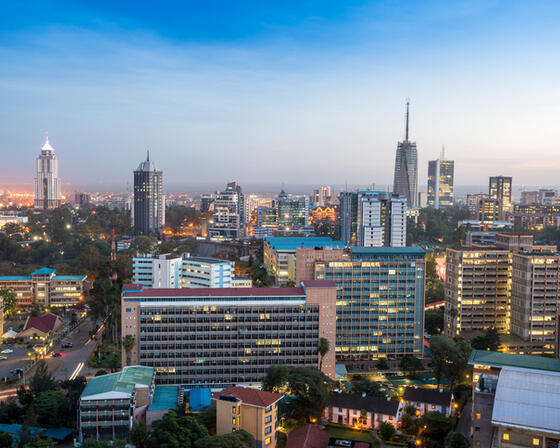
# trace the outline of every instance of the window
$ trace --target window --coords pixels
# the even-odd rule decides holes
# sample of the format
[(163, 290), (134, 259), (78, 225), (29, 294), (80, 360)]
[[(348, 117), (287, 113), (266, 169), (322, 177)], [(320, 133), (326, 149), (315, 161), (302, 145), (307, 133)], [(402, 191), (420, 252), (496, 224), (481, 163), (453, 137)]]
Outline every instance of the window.
[(272, 428), (271, 426), (267, 426), (266, 428), (265, 426), (265, 435), (267, 435), (271, 433), (272, 432)]
[(436, 409), (436, 406), (434, 405), (432, 405), (432, 409)]
[(480, 419), (481, 418), (481, 414), (480, 413), (476, 413), (476, 419)]
[(237, 424), (237, 420), (234, 416), (232, 419), (232, 424), (235, 425)]
[(271, 438), (269, 437), (270, 438), (266, 438), (265, 441), (265, 445), (269, 445), (271, 442)]
[(509, 440), (509, 435), (508, 433), (504, 433), (503, 436), (503, 440)]
[(272, 408), (272, 406), (267, 406), (269, 407), (266, 407), (265, 411), (266, 413), (271, 412)]
[(266, 417), (265, 420), (265, 424), (267, 424), (271, 422), (272, 420), (272, 416), (270, 415)]
[(540, 439), (538, 438), (533, 438), (533, 446), (539, 446), (540, 444)]
[(236, 412), (237, 410), (235, 406), (232, 406), (232, 413), (235, 414), (236, 414)]

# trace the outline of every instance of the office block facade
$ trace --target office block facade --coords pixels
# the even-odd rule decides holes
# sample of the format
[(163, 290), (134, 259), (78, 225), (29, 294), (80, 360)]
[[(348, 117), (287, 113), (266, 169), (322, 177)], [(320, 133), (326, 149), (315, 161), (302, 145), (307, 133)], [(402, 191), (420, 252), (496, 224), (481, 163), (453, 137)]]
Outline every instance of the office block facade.
[(437, 159), (438, 160), (428, 161), (428, 184), (427, 205), (436, 209), (449, 207), (453, 205), (454, 191), (453, 193), (454, 183), (454, 161)]
[(510, 315), (511, 261), (511, 251), (494, 248), (465, 248), (463, 249), (446, 249), (445, 311), (445, 333), (449, 336), (455, 336), (464, 331), (483, 331), (493, 326), (504, 334), (510, 329)]
[(489, 178), (489, 193), (488, 195), (490, 199), (500, 200), (503, 212), (511, 211), (512, 205), (512, 177), (498, 176), (493, 176)]
[[(332, 282), (307, 281), (295, 288), (146, 289), (139, 285), (124, 285), (122, 297), (122, 334), (135, 336), (135, 346), (127, 355), (123, 350), (123, 359), (129, 359), (130, 363), (154, 367), (158, 373), (157, 382), (164, 384), (179, 384), (189, 386), (208, 385), (214, 387), (260, 383), (271, 365), (318, 366), (317, 341), (322, 337), (328, 338), (331, 348), (336, 344), (336, 285)], [(335, 354), (332, 350), (324, 358), (322, 368), (327, 375), (334, 378)]]
[(53, 148), (50, 143), (47, 135), (45, 143), (41, 149), (41, 153), (37, 158), (36, 167), (35, 190), (35, 196), (34, 205), (36, 208), (47, 209), (58, 208), (61, 204), (60, 180), (58, 176), (58, 161)]
[(214, 199), (214, 209), (213, 220), (208, 229), (208, 234), (210, 237), (224, 239), (236, 239), (243, 236), (243, 227), (246, 222), (246, 214), (245, 200), (240, 186), (235, 182), (231, 182), (227, 184), (225, 191), (217, 192)]
[(406, 121), (406, 129), (405, 138), (402, 142), (398, 142), (395, 160), (394, 178), (393, 187), (393, 192), (406, 197), (408, 205), (412, 208), (417, 207), (418, 195), (418, 162), (417, 147), (416, 142), (409, 141), (409, 102), (407, 102)]
[(134, 230), (137, 235), (161, 235), (165, 221), (165, 198), (163, 192), (163, 175), (162, 171), (157, 170), (153, 162), (150, 161), (148, 151), (146, 160), (140, 163), (138, 167), (134, 172), (134, 197), (133, 204)]
[(307, 278), (324, 279), (334, 281), (337, 286), (337, 331), (336, 352), (337, 360), (353, 366), (369, 366), (379, 358), (397, 359), (407, 354), (421, 357), (423, 353), (425, 263), (425, 251), (417, 247), (389, 248), (374, 248), (352, 247), (347, 249), (311, 248), (302, 248), (297, 250), (296, 261), (296, 272), (297, 282)]

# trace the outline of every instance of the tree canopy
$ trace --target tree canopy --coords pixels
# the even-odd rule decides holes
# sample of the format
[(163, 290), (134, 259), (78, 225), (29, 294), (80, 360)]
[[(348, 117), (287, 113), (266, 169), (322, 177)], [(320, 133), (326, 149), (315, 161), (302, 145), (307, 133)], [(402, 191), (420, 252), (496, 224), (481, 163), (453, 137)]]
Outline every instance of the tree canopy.
[(443, 335), (435, 335), (430, 340), (430, 349), (432, 353), (432, 359), (431, 359), (433, 370), (439, 386), (442, 376), (446, 376), (451, 381), (452, 385), (463, 380), (468, 368), (468, 360), (472, 349), (469, 343), (460, 338), (452, 339)]
[(501, 341), (498, 331), (495, 327), (491, 327), (486, 330), (485, 334), (475, 337), (471, 342), (472, 348), (479, 350), (484, 350), (497, 351), (500, 345)]

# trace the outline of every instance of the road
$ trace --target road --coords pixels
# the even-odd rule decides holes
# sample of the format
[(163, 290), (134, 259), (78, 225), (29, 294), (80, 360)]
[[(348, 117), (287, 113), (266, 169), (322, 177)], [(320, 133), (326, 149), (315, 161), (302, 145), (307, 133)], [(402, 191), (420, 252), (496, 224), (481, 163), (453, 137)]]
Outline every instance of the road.
[(472, 402), (468, 402), (465, 406), (462, 413), (457, 426), (457, 431), (464, 435), (470, 440), (471, 419), (472, 419), (471, 413), (472, 411)]

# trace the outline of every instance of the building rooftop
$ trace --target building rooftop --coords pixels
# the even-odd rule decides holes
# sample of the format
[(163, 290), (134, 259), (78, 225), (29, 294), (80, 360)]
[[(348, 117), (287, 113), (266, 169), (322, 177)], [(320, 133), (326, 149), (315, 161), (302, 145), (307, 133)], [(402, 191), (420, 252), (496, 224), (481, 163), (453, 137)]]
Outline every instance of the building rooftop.
[(152, 380), (154, 375), (154, 368), (141, 366), (129, 366), (123, 368), (120, 372), (94, 377), (90, 379), (81, 396), (81, 399), (111, 392), (118, 392), (126, 394), (131, 394), (137, 385), (148, 387), (152, 384)]
[(473, 350), (469, 359), (469, 364), (473, 365), (476, 364), (502, 368), (505, 367), (532, 369), (548, 371), (560, 372), (560, 359), (540, 357), (540, 356), (521, 355), (498, 352), (478, 350)]
[(53, 280), (85, 280), (87, 276), (85, 275), (55, 275), (53, 278)]
[(349, 394), (345, 393), (331, 392), (327, 401), (327, 406), (332, 406), (349, 409), (364, 409), (370, 412), (380, 413), (386, 415), (396, 415), (399, 407), (399, 401), (390, 399), (359, 394)]
[(225, 389), (215, 395), (215, 399), (224, 396), (232, 396), (247, 404), (259, 407), (268, 407), (282, 399), (284, 395), (251, 388), (233, 386)]
[(390, 255), (396, 254), (399, 255), (411, 255), (424, 256), (426, 251), (422, 248), (417, 246), (395, 247), (370, 247), (350, 246), (351, 251), (352, 249), (352, 254), (359, 254)]
[(407, 387), (404, 392), (403, 396), (404, 400), (431, 404), (449, 407), (451, 402), (452, 397), (452, 393), (448, 391), (441, 391), (437, 389), (430, 389), (414, 387)]
[(332, 280), (305, 280), (301, 282), (301, 284), (304, 288), (308, 287), (323, 288), (332, 288), (336, 287), (336, 282)]
[(48, 333), (56, 328), (56, 325), (60, 318), (54, 314), (50, 313), (43, 314), (45, 315), (33, 317), (35, 316), (28, 317), (24, 327), (23, 331), (30, 329), (34, 329), (39, 331), (43, 333)]
[(208, 257), (188, 256), (190, 257), (183, 257), (184, 262), (185, 261), (190, 261), (202, 263), (213, 264), (222, 264), (224, 263), (231, 264), (234, 262), (227, 260)]
[(124, 297), (148, 298), (153, 297), (203, 298), (214, 297), (297, 297), (305, 298), (305, 293), (304, 289), (300, 287), (280, 288), (185, 288), (145, 288), (139, 287), (136, 289), (128, 289), (123, 288), (123, 293)]
[(31, 280), (31, 276), (0, 276), (0, 281), (16, 281)]
[(156, 411), (159, 410), (163, 411), (171, 409), (176, 409), (178, 403), (179, 391), (179, 386), (163, 386), (159, 385), (155, 387), (153, 400), (151, 405), (149, 405), (148, 410)]
[(503, 368), (500, 373), (497, 385), (492, 416), (492, 424), (552, 433), (560, 435), (560, 374), (556, 372), (549, 372)]
[(281, 250), (294, 251), (298, 248), (328, 247), (341, 249), (345, 247), (344, 243), (340, 241), (333, 241), (331, 237), (267, 237), (264, 241), (277, 250)]
[(55, 273), (55, 269), (44, 267), (33, 272), (32, 275), (50, 275)]

